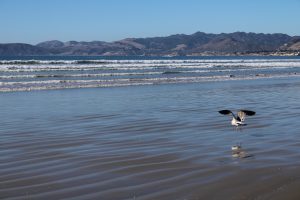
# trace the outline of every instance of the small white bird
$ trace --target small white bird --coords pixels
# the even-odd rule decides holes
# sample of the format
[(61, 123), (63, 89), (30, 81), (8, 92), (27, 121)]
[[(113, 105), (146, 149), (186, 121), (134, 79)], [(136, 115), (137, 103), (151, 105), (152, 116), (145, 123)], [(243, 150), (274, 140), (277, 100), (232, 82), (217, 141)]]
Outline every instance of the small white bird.
[(220, 110), (219, 113), (225, 115), (230, 115), (230, 113), (233, 117), (231, 123), (232, 125), (237, 127), (240, 126), (245, 126), (246, 124), (244, 123), (246, 115), (247, 116), (251, 116), (255, 115), (255, 112), (254, 111), (246, 110), (239, 110), (236, 117), (236, 115), (234, 115), (234, 113), (232, 111), (228, 110)]

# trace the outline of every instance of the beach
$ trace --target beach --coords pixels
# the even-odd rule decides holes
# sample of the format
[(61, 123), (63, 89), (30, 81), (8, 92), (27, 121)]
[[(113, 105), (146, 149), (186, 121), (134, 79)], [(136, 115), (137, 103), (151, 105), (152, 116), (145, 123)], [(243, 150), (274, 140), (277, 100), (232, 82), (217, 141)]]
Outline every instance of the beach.
[[(47, 64), (40, 68), (33, 68), (37, 65), (2, 64), (1, 72), (0, 99), (1, 110), (0, 123), (0, 199), (100, 199), (107, 200), (130, 199), (134, 200), (171, 199), (299, 199), (300, 173), (300, 140), (299, 133), (300, 101), (299, 59), (262, 61), (254, 59), (248, 61), (239, 58), (222, 61), (191, 61), (161, 62), (154, 64), (156, 68), (150, 69), (154, 63), (142, 63), (143, 69), (139, 69), (141, 63), (126, 64), (127, 69), (114, 63), (118, 69), (103, 70), (98, 62), (91, 71), (86, 72), (82, 66), (74, 70), (74, 64), (62, 65), (70, 68), (64, 71), (59, 71), (60, 77), (52, 77), (58, 70)], [(231, 117), (218, 114), (221, 109), (239, 110), (246, 109), (255, 111), (257, 115), (247, 118), (247, 126), (237, 129), (230, 125)], [(232, 153), (231, 146), (242, 143), (244, 158)], [(70, 87), (65, 87), (70, 79), (78, 82), (70, 82)], [(103, 73), (123, 73), (108, 76)], [(41, 74), (41, 68), (44, 77), (33, 77)], [(82, 80), (89, 82), (87, 88), (82, 88), (87, 83)], [(107, 79), (112, 81), (102, 83)]]

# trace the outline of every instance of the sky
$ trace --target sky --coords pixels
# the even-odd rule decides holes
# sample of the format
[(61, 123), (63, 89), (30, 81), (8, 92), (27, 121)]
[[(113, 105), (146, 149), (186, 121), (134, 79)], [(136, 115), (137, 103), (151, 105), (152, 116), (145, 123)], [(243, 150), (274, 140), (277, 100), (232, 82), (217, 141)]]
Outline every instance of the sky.
[(300, 35), (300, 0), (0, 0), (0, 43), (12, 43), (19, 42), (33, 44), (49, 40), (53, 40), (68, 41), (72, 40), (81, 41), (115, 41), (127, 38), (136, 37), (143, 37), (166, 36), (174, 34), (192, 34), (198, 31), (209, 33), (227, 33), (239, 31), (262, 33), (284, 33), (292, 36)]

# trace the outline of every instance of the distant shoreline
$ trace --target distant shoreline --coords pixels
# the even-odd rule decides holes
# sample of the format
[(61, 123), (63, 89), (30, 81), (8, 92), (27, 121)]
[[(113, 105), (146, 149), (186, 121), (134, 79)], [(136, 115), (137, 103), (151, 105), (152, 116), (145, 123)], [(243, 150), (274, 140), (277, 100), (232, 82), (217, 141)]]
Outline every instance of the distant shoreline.
[(165, 37), (139, 38), (128, 38), (114, 42), (96, 41), (87, 42), (85, 41), (69, 41), (65, 42), (53, 40), (42, 42), (36, 45), (32, 45), (23, 43), (16, 43), (0, 44), (0, 56), (25, 56), (23, 55), (55, 56), (60, 55), (65, 56), (69, 55), (78, 56), (247, 56), (245, 55), (254, 56), (300, 56), (300, 36), (291, 36), (279, 33), (275, 34), (251, 33), (241, 32), (214, 34), (199, 32), (190, 35), (180, 34), (172, 35)]
[(69, 55), (60, 54), (34, 55), (1, 55), (0, 53), (0, 60), (1, 58), (10, 57), (106, 57), (110, 58), (119, 57), (139, 57), (143, 58), (148, 57), (165, 57), (163, 58), (171, 57), (169, 58), (176, 57), (206, 57), (204, 56), (210, 57), (208, 56), (215, 57), (220, 57), (225, 56), (223, 57), (236, 56), (245, 57), (250, 56), (248, 57), (255, 56), (262, 57), (266, 56), (275, 57), (296, 57), (300, 56), (300, 51), (272, 51), (270, 52), (235, 52), (231, 53), (221, 52), (205, 52), (189, 54), (185, 55), (171, 54), (165, 54), (159, 55), (155, 54), (145, 55), (115, 55), (79, 55), (75, 54)]
[[(161, 55), (163, 56), (167, 56), (171, 57), (176, 56), (185, 56), (189, 57), (196, 56), (300, 56), (300, 51), (273, 51), (267, 52), (264, 51), (260, 52), (236, 52), (232, 53), (220, 52), (208, 52), (196, 53), (185, 55), (178, 55), (174, 54), (168, 55)], [(156, 54), (155, 56), (157, 56)]]

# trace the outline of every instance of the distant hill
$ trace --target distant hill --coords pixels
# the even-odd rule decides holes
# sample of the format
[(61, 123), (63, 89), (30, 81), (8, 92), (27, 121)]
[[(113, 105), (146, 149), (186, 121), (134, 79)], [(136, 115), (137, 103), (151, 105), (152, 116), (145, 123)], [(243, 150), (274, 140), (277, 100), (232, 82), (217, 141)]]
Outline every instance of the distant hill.
[(40, 47), (27, 44), (19, 43), (10, 43), (8, 44), (0, 44), (0, 55), (3, 56), (16, 56), (35, 55), (48, 55), (49, 53), (47, 49), (41, 48)]
[(251, 33), (240, 32), (215, 34), (208, 34), (201, 32), (197, 32), (190, 35), (180, 34), (163, 37), (141, 38), (128, 38), (123, 40), (112, 42), (95, 41), (89, 42), (81, 42), (73, 41), (63, 42), (55, 40), (43, 42), (36, 45), (22, 44), (18, 43), (10, 44), (0, 44), (0, 55), (92, 55), (111, 56), (116, 55), (120, 56), (141, 55), (166, 56), (167, 55), (216, 55), (239, 54), (257, 53), (264, 52), (289, 51), (300, 51), (300, 36), (292, 37), (285, 34), (273, 34)]
[(282, 46), (281, 49), (292, 51), (299, 51), (300, 49), (300, 36), (294, 36), (296, 37), (292, 37), (289, 41), (289, 42)]

